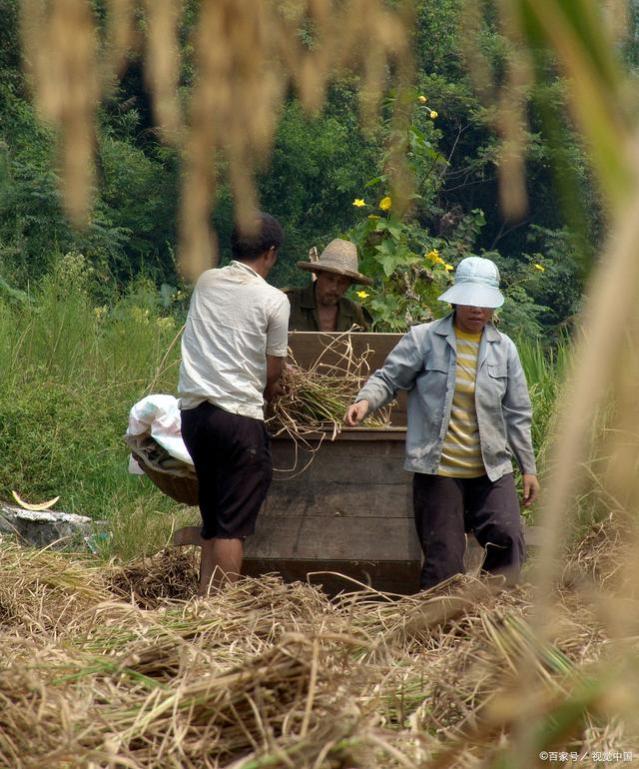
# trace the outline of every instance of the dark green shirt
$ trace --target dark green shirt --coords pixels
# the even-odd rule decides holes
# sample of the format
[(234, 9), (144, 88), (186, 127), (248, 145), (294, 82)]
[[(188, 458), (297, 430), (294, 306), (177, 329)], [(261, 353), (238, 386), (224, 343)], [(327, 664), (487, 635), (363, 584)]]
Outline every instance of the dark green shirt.
[[(303, 288), (285, 290), (291, 305), (289, 325), (289, 331), (319, 331), (319, 322), (315, 300), (314, 287), (312, 283)], [(360, 305), (343, 296), (339, 301), (336, 328), (338, 332), (348, 331), (354, 325), (359, 327), (355, 330), (364, 331), (369, 330), (372, 320), (368, 312)]]

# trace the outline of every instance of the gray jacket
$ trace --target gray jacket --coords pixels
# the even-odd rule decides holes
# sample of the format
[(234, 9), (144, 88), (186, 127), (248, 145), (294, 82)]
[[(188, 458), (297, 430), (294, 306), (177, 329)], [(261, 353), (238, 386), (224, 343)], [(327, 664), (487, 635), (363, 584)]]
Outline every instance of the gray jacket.
[[(455, 387), (456, 361), (456, 340), (452, 314), (443, 319), (412, 327), (391, 352), (382, 367), (371, 376), (359, 393), (356, 400), (368, 400), (372, 411), (393, 400), (398, 390), (408, 390), (406, 454), (405, 470), (435, 475), (440, 463), (443, 443), (447, 433)], [(510, 338), (489, 324), (485, 327), (480, 343), (477, 368), (475, 402), (483, 462), (489, 479), (493, 481), (512, 471), (513, 453), (523, 473), (537, 474), (531, 438), (531, 407), (526, 380), (515, 345)]]

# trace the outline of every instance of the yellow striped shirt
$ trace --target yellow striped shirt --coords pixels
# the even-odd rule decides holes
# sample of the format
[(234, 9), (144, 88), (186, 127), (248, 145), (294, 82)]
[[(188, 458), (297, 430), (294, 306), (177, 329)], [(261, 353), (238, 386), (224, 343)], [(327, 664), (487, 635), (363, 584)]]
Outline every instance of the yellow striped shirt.
[(481, 334), (469, 334), (455, 328), (457, 353), (455, 388), (447, 434), (444, 441), (441, 459), (437, 474), (441, 476), (464, 478), (480, 477), (486, 473), (481, 454), (480, 439), (475, 406), (475, 388), (477, 363)]

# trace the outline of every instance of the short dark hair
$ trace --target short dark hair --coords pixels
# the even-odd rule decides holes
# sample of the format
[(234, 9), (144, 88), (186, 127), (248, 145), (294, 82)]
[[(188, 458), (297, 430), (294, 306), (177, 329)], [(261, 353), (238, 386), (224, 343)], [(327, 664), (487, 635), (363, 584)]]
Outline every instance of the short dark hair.
[(234, 258), (245, 261), (254, 261), (271, 248), (279, 249), (284, 241), (284, 236), (282, 228), (278, 220), (270, 214), (261, 212), (257, 214), (256, 230), (252, 233), (243, 233), (235, 224), (231, 236), (231, 250)]

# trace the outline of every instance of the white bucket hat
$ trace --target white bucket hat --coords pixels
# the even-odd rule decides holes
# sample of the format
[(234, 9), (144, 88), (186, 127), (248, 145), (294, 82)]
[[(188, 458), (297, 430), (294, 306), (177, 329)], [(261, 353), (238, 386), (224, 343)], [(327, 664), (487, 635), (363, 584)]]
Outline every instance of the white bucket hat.
[(456, 268), (454, 285), (437, 298), (440, 300), (451, 304), (489, 308), (493, 309), (500, 307), (504, 302), (504, 297), (499, 288), (500, 277), (498, 269), (494, 262), (488, 259), (476, 256), (471, 256), (462, 260)]

